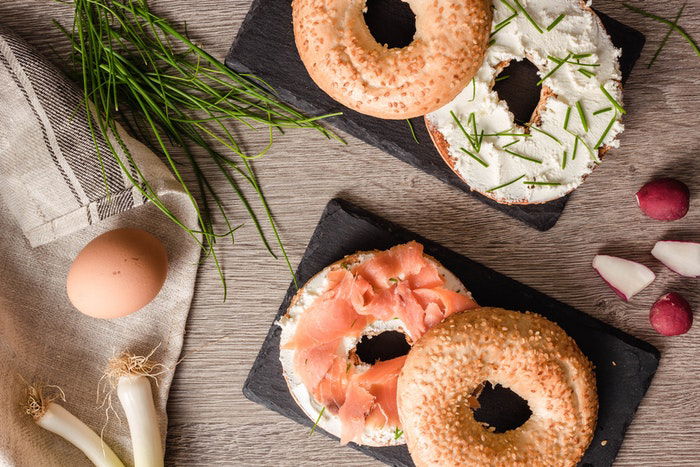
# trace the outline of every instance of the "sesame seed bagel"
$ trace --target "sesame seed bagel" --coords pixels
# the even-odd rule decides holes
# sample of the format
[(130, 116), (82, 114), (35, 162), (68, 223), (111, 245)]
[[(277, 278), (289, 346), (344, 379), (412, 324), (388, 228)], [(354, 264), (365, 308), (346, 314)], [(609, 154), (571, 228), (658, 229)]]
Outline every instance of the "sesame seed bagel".
[(472, 78), (481, 65), (489, 37), (492, 15), (489, 0), (403, 0), (410, 6), (416, 17), (416, 32), (412, 43), (402, 48), (389, 48), (376, 42), (369, 30), (363, 16), (367, 0), (294, 0), (292, 4), (295, 41), (301, 58), (308, 72), (317, 85), (338, 102), (361, 113), (385, 119), (405, 119), (423, 115), (440, 107), (453, 99)]
[[(516, 312), (497, 308), (479, 308), (451, 316), (430, 330), (412, 347), (398, 380), (398, 410), (410, 453), (417, 466), (477, 465), (542, 466), (574, 466), (580, 459), (593, 438), (598, 406), (595, 378), (591, 364), (573, 341), (560, 327), (537, 314)], [(532, 415), (522, 426), (504, 433), (491, 432), (475, 420), (469, 402), (470, 396), (486, 381), (507, 387), (528, 402)]]

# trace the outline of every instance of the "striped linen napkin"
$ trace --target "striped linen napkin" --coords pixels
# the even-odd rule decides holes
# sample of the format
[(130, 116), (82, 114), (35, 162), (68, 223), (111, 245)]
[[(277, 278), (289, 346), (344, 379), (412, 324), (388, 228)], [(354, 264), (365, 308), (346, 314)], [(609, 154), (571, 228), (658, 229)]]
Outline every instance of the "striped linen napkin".
[[(180, 355), (187, 316), (192, 298), (200, 250), (196, 242), (166, 218), (133, 187), (102, 139), (98, 141), (103, 157), (104, 173), (100, 166), (82, 100), (82, 93), (46, 60), (10, 31), (0, 27), (0, 233), (0, 423), (0, 465), (41, 466), (69, 466), (91, 465), (81, 452), (55, 435), (39, 428), (19, 406), (25, 399), (25, 381), (57, 385), (66, 393), (65, 407), (99, 433), (106, 423), (105, 411), (96, 404), (98, 382), (109, 357), (124, 350), (144, 354), (157, 347), (154, 358), (173, 370)], [(139, 227), (161, 238), (168, 252), (170, 267), (168, 278), (158, 297), (144, 309), (124, 318), (108, 321), (86, 317), (71, 307), (65, 291), (66, 276), (72, 260), (89, 241), (101, 233), (119, 227)], [(183, 191), (156, 156), (140, 143), (124, 133), (122, 137), (138, 165), (164, 202), (187, 225), (196, 227), (196, 212)], [(127, 465), (132, 462), (127, 422), (118, 422), (112, 415), (103, 437)], [(164, 439), (166, 430), (166, 401), (174, 370), (158, 377), (158, 386), (154, 391)], [(111, 190), (108, 196), (105, 187), (105, 177)]]

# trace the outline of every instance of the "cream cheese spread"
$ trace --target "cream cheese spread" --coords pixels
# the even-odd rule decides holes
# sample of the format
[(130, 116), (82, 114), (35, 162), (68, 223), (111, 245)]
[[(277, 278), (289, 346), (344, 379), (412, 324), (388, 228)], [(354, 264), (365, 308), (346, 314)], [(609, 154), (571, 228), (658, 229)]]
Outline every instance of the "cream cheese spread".
[[(493, 38), (482, 66), (473, 80), (452, 102), (426, 116), (427, 124), (444, 137), (455, 171), (473, 189), (504, 203), (542, 203), (559, 198), (579, 186), (599, 162), (599, 150), (619, 146), (618, 136), (623, 130), (621, 76), (618, 60), (622, 51), (614, 47), (600, 20), (590, 8), (590, 4), (579, 0), (494, 0)], [(539, 117), (528, 128), (517, 125), (507, 105), (493, 89), (495, 79), (508, 62), (529, 59), (537, 68), (542, 81), (542, 100), (539, 109)]]

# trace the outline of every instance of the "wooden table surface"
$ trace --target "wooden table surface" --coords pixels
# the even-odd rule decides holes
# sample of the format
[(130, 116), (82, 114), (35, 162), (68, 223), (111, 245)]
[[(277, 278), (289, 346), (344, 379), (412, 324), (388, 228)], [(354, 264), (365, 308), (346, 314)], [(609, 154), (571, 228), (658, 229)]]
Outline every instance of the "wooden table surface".
[[(657, 346), (662, 352), (661, 366), (629, 430), (618, 459), (618, 465), (700, 465), (700, 324), (683, 337), (665, 338), (654, 333), (647, 320), (649, 307), (658, 296), (672, 289), (681, 292), (700, 310), (700, 291), (695, 280), (675, 276), (650, 256), (651, 247), (662, 237), (700, 240), (700, 145), (698, 126), (700, 58), (675, 34), (652, 70), (645, 67), (667, 28), (629, 12), (614, 0), (596, 1), (598, 9), (646, 33), (649, 42), (625, 90), (626, 128), (621, 145), (573, 196), (560, 222), (548, 233), (537, 232), (425, 174), (353, 138), (344, 147), (310, 131), (291, 131), (279, 138), (266, 158), (255, 164), (294, 265), (298, 262), (327, 200), (338, 195), (348, 199)], [(223, 243), (221, 250), (232, 294), (227, 302), (222, 302), (222, 289), (211, 263), (201, 266), (183, 352), (186, 357), (178, 369), (170, 395), (167, 460), (170, 465), (374, 465), (370, 459), (319, 434), (309, 436), (309, 430), (243, 398), (241, 387), (291, 279), (284, 265), (265, 254), (251, 226), (240, 230), (235, 247)], [(159, 14), (180, 23), (186, 22), (191, 35), (216, 57), (224, 57), (248, 9), (251, 0), (151, 0), (151, 7)], [(53, 17), (68, 24), (72, 8), (46, 0), (1, 0), (0, 20), (66, 69), (66, 41), (50, 22)], [(674, 176), (686, 182), (696, 194), (690, 214), (680, 222), (666, 223), (645, 219), (635, 204), (634, 193), (644, 182), (658, 175)], [(600, 251), (647, 263), (658, 275), (657, 281), (627, 304), (618, 299), (590, 267), (592, 257)], [(700, 2), (691, 0), (681, 24), (700, 39)], [(674, 17), (681, 2), (629, 0), (666, 17)], [(233, 217), (245, 218), (232, 193), (225, 193)], [(262, 142), (265, 136), (245, 133), (250, 148)]]

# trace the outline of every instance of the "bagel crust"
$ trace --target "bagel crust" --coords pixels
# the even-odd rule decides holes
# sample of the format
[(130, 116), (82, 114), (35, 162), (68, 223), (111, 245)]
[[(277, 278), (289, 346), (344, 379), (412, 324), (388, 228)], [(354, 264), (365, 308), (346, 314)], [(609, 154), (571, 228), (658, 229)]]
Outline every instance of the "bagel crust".
[(363, 14), (366, 9), (366, 0), (292, 0), (295, 40), (300, 56), (308, 72), (317, 85), (338, 102), (361, 113), (385, 119), (405, 119), (424, 115), (441, 107), (457, 96), (472, 78), (481, 65), (488, 42), (492, 18), (489, 0), (403, 0), (410, 6), (416, 17), (416, 31), (413, 42), (404, 48), (389, 48), (376, 42), (365, 23)]
[[(537, 314), (516, 312), (497, 308), (478, 308), (451, 316), (425, 334), (411, 349), (398, 380), (398, 410), (410, 453), (417, 466), (489, 465), (532, 466), (575, 465), (581, 458), (592, 439), (597, 417), (598, 404), (595, 378), (591, 364), (573, 341), (560, 327)], [(504, 433), (491, 432), (475, 420), (469, 402), (470, 396), (486, 381), (509, 388), (528, 402), (532, 415), (522, 426)]]

